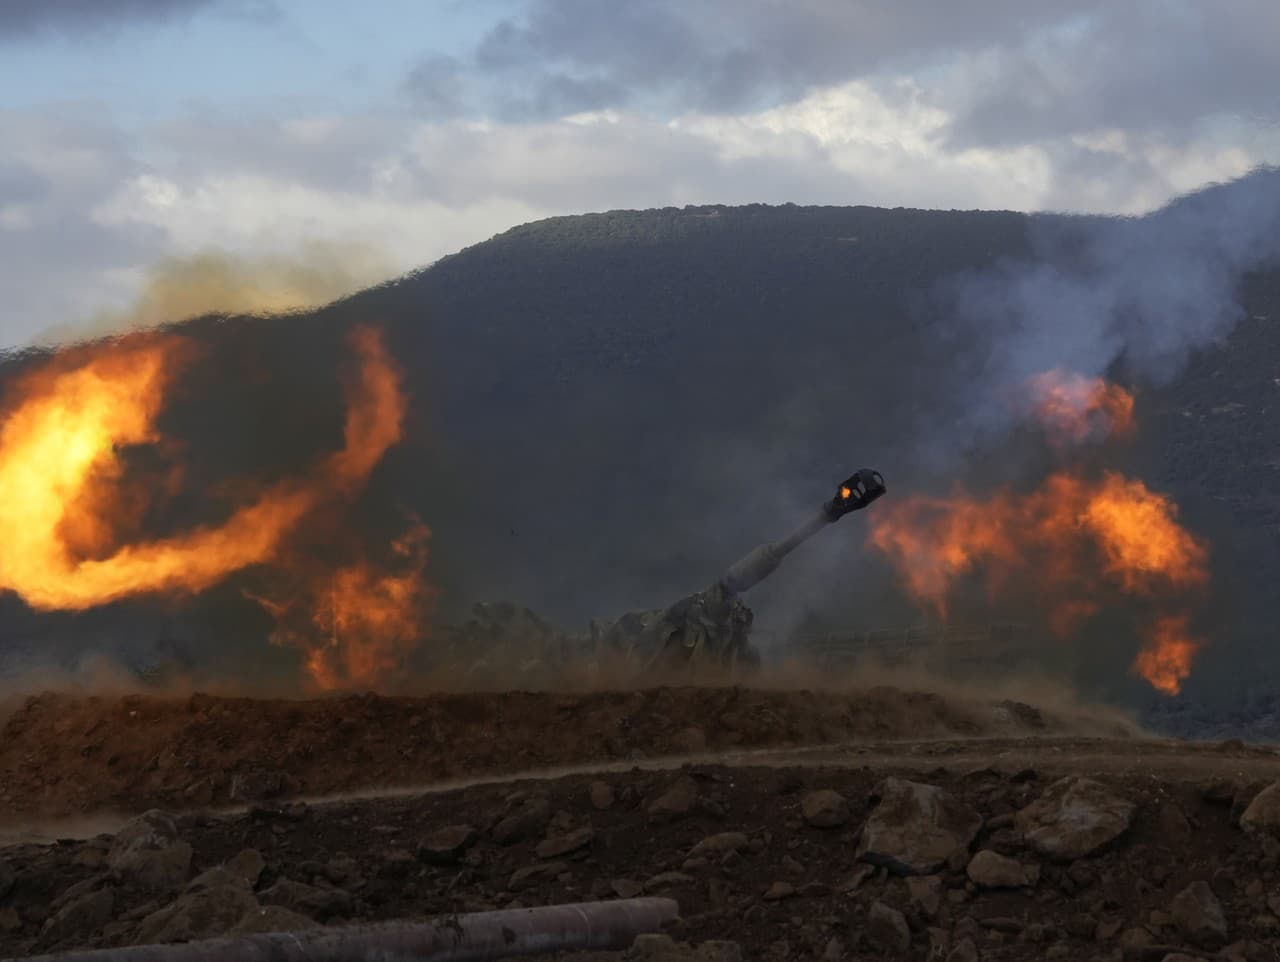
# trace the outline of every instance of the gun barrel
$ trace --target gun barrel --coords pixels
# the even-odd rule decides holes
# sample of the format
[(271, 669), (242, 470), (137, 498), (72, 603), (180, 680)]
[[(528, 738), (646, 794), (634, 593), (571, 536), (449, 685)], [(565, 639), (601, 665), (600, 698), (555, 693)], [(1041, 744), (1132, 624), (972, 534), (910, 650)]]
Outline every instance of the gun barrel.
[(780, 541), (760, 545), (731, 566), (721, 578), (719, 584), (731, 594), (738, 594), (748, 590), (770, 575), (788, 554), (822, 528), (838, 520), (846, 514), (861, 509), (885, 493), (886, 489), (882, 476), (872, 469), (861, 469), (840, 485), (835, 496), (822, 507), (818, 513)]
[(819, 530), (833, 521), (824, 509), (781, 541), (768, 543), (758, 546), (731, 566), (721, 579), (721, 584), (731, 593), (738, 594), (748, 590), (770, 575), (788, 554)]

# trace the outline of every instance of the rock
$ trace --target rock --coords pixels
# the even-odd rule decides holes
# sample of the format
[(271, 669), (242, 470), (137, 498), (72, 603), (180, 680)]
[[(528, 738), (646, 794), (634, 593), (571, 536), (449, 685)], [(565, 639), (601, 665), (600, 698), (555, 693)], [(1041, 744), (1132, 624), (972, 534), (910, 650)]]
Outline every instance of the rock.
[(17, 932), (22, 928), (23, 924), (22, 920), (15, 909), (11, 906), (7, 906), (0, 910), (0, 932), (11, 934)]
[(254, 909), (245, 914), (235, 926), (229, 931), (229, 935), (250, 935), (304, 930), (316, 927), (320, 924), (307, 916), (281, 906), (273, 905)]
[(547, 826), (546, 831), (546, 837), (561, 835), (571, 831), (578, 827), (578, 823), (572, 814), (562, 809), (554, 813)]
[(124, 880), (149, 891), (160, 893), (175, 891), (183, 887), (190, 872), (192, 847), (179, 837), (175, 821), (169, 815), (157, 810), (151, 810), (125, 824), (116, 835), (107, 856), (107, 865)]
[(850, 807), (848, 801), (840, 794), (832, 790), (823, 789), (806, 794), (802, 801), (802, 813), (805, 820), (811, 826), (821, 828), (837, 828), (847, 823), (850, 818)]
[(687, 815), (693, 807), (697, 797), (697, 786), (690, 778), (682, 778), (646, 806), (648, 813), (655, 818), (674, 819)]
[(248, 914), (257, 910), (259, 904), (242, 880), (237, 880), (237, 884), (219, 885), (190, 892), (142, 919), (138, 926), (133, 942), (137, 945), (198, 940), (224, 935)]
[(736, 832), (725, 832), (705, 837), (690, 850), (690, 857), (715, 853), (735, 852), (748, 847), (749, 839), (744, 833)]
[(743, 953), (739, 943), (727, 940), (708, 940), (699, 944), (695, 950), (694, 962), (743, 962)]
[(584, 827), (556, 836), (551, 837), (538, 844), (534, 853), (540, 858), (556, 858), (584, 848), (590, 845), (595, 837), (594, 830), (589, 827)]
[(551, 818), (551, 810), (549, 800), (544, 797), (533, 797), (522, 802), (516, 810), (498, 822), (492, 830), (491, 834), (495, 842), (502, 845), (510, 845), (542, 835), (546, 830)]
[(248, 848), (243, 850), (226, 862), (224, 867), (230, 872), (242, 878), (252, 887), (256, 885), (265, 867), (265, 861), (261, 853), (257, 849)]
[(592, 782), (589, 788), (589, 795), (591, 803), (597, 810), (604, 811), (609, 809), (614, 805), (616, 798), (614, 790), (609, 783), (598, 780)]
[(880, 801), (866, 821), (856, 856), (863, 861), (882, 866), (899, 875), (923, 875), (932, 874), (956, 858), (965, 856), (982, 823), (982, 818), (977, 812), (937, 787), (890, 777), (883, 784)]
[(630, 879), (622, 878), (612, 880), (609, 884), (609, 887), (616, 896), (621, 899), (630, 899), (638, 896), (644, 891), (644, 887), (640, 882)]
[(407, 878), (413, 874), (418, 865), (418, 860), (413, 854), (403, 849), (393, 849), (386, 853), (377, 869), (377, 873), (380, 878), (398, 880)]
[(688, 727), (676, 734), (673, 740), (674, 747), (679, 751), (686, 754), (695, 754), (705, 752), (707, 745), (706, 733), (701, 729), (696, 727)]
[(98, 874), (82, 880), (69, 887), (54, 898), (50, 905), (50, 909), (55, 912), (65, 905), (97, 890), (109, 882), (110, 878), (109, 874)]
[(1138, 927), (1132, 927), (1125, 930), (1120, 937), (1120, 946), (1122, 953), (1125, 957), (1142, 956), (1144, 951), (1155, 944), (1155, 938), (1146, 928)]
[(1120, 931), (1123, 926), (1123, 922), (1119, 919), (1113, 919), (1099, 922), (1094, 930), (1093, 935), (1094, 940), (1100, 942), (1107, 942), (1114, 938)]
[(807, 870), (803, 864), (794, 858), (788, 855), (783, 857), (780, 861), (780, 866), (795, 876), (803, 876), (807, 874)]
[(994, 917), (986, 917), (979, 920), (979, 924), (984, 928), (1007, 934), (1020, 934), (1024, 929), (1024, 925), (1021, 920), (1006, 916), (996, 916)]
[(910, 949), (910, 932), (903, 914), (879, 901), (875, 901), (868, 912), (865, 933), (866, 937), (873, 946), (884, 952), (904, 954)]
[(1035, 885), (1039, 880), (1040, 868), (1037, 864), (1027, 865), (989, 850), (984, 850), (975, 854), (967, 866), (966, 873), (973, 882), (982, 888), (1018, 888)]
[(216, 866), (200, 874), (187, 885), (186, 891), (190, 893), (223, 886), (237, 887), (247, 890), (251, 887), (246, 879), (223, 866)]
[(912, 903), (926, 919), (934, 919), (940, 910), (943, 894), (942, 878), (938, 876), (916, 876), (907, 878), (908, 893)]
[(877, 870), (874, 866), (867, 864), (861, 864), (855, 866), (849, 876), (839, 884), (838, 889), (842, 893), (846, 894), (856, 891), (865, 882), (875, 874)]
[(766, 901), (779, 901), (783, 899), (790, 898), (796, 894), (796, 889), (791, 883), (783, 881), (779, 881), (772, 884), (762, 897)]
[(512, 891), (524, 891), (557, 877), (570, 868), (565, 862), (548, 862), (533, 865), (517, 870), (511, 877), (508, 882), (507, 888)]
[(946, 962), (979, 962), (980, 958), (976, 945), (971, 938), (964, 938), (955, 945), (946, 957)]
[(354, 906), (354, 901), (350, 893), (339, 889), (322, 888), (283, 878), (259, 894), (258, 899), (264, 906), (277, 905), (323, 921), (331, 917), (350, 915)]
[(1017, 812), (1015, 824), (1029, 845), (1040, 854), (1059, 860), (1073, 860), (1092, 854), (1115, 840), (1131, 826), (1136, 807), (1097, 781), (1085, 778), (1064, 778), (1049, 786), (1039, 799)]
[(253, 770), (244, 773), (233, 775), (230, 783), (229, 798), (237, 802), (259, 802), (278, 797), (286, 788), (285, 777), (278, 771)]
[(1156, 816), (1155, 827), (1158, 836), (1166, 846), (1175, 847), (1186, 843), (1192, 838), (1192, 831), (1191, 826), (1181, 808), (1172, 802), (1167, 802), (1160, 806)]
[(1164, 956), (1161, 962), (1206, 962), (1202, 957), (1193, 956), (1180, 952), (1174, 952)]
[(1182, 936), (1198, 947), (1214, 949), (1224, 946), (1227, 941), (1227, 924), (1220, 901), (1205, 881), (1199, 880), (1190, 884), (1173, 899), (1170, 909), (1173, 924)]
[(16, 874), (8, 860), (0, 858), (0, 899), (6, 897), (12, 890), (16, 881)]
[(662, 891), (670, 888), (694, 884), (695, 880), (692, 876), (681, 872), (667, 871), (656, 875), (650, 878), (644, 883), (643, 890), (646, 894)]
[(354, 859), (348, 856), (337, 856), (323, 866), (323, 875), (331, 883), (345, 887), (350, 887), (358, 883), (361, 879), (359, 865)]
[(476, 841), (479, 835), (477, 829), (470, 825), (463, 824), (443, 827), (434, 831), (425, 838), (417, 850), (418, 858), (433, 864), (444, 865), (456, 863), (467, 849)]
[(84, 941), (98, 932), (112, 917), (115, 906), (115, 897), (111, 888), (102, 888), (69, 901), (43, 924), (41, 935), (44, 940), (52, 945), (69, 940)]
[(1280, 836), (1280, 782), (1276, 782), (1261, 791), (1250, 803), (1240, 817), (1240, 826), (1248, 831), (1255, 831)]

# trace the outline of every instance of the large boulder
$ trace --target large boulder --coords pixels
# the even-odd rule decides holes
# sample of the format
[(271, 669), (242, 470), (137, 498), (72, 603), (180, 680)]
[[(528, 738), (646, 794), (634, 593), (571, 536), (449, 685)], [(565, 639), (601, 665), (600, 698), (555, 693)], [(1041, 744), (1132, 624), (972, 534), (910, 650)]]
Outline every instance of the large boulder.
[(309, 885), (285, 878), (281, 878), (269, 888), (261, 892), (258, 897), (261, 904), (267, 906), (276, 905), (322, 921), (334, 916), (348, 916), (354, 909), (354, 900), (350, 893), (343, 890)]
[(51, 946), (69, 940), (83, 941), (98, 933), (111, 918), (115, 908), (115, 897), (111, 888), (100, 888), (70, 900), (45, 922), (41, 934), (43, 940)]
[(1190, 884), (1173, 899), (1170, 908), (1173, 923), (1183, 937), (1200, 948), (1213, 949), (1219, 948), (1226, 944), (1228, 935), (1227, 923), (1221, 903), (1208, 884), (1203, 879)]
[(865, 934), (868, 941), (882, 953), (899, 955), (904, 954), (910, 949), (910, 930), (903, 914), (877, 900), (871, 907), (868, 913)]
[(1263, 832), (1280, 836), (1280, 782), (1276, 782), (1266, 788), (1256, 796), (1241, 815), (1240, 824), (1245, 830)]
[(1131, 826), (1136, 809), (1134, 805), (1099, 782), (1086, 778), (1062, 778), (1048, 787), (1039, 799), (1019, 811), (1015, 818), (1015, 826), (1032, 849), (1051, 858), (1066, 861), (1082, 858), (1103, 848), (1118, 838)]
[(981, 816), (964, 803), (937, 787), (890, 777), (882, 784), (880, 801), (865, 824), (857, 851), (859, 860), (883, 866), (897, 875), (929, 875), (956, 860), (962, 867), (967, 859), (968, 851), (982, 824)]
[(551, 811), (549, 799), (543, 796), (535, 796), (524, 800), (511, 812), (493, 826), (491, 834), (495, 842), (502, 845), (512, 845), (542, 835), (546, 830), (551, 818)]
[(174, 818), (158, 810), (151, 810), (126, 823), (116, 835), (107, 855), (107, 865), (123, 880), (138, 887), (157, 893), (173, 892), (185, 886), (191, 867), (192, 847), (180, 837)]
[(972, 882), (982, 888), (1017, 888), (1033, 886), (1039, 881), (1040, 865), (1025, 865), (1016, 860), (990, 850), (984, 850), (975, 854), (967, 866), (966, 873)]
[(824, 789), (808, 793), (802, 801), (802, 813), (805, 820), (809, 825), (820, 828), (838, 828), (850, 820), (850, 806), (845, 798), (834, 790)]
[(456, 863), (471, 845), (477, 840), (479, 833), (472, 825), (460, 824), (438, 828), (425, 838), (418, 850), (418, 857), (425, 861), (435, 864), (446, 865)]
[(143, 918), (138, 927), (134, 943), (140, 945), (190, 941), (226, 935), (247, 916), (259, 909), (258, 902), (244, 884), (220, 884), (205, 888), (197, 888)]

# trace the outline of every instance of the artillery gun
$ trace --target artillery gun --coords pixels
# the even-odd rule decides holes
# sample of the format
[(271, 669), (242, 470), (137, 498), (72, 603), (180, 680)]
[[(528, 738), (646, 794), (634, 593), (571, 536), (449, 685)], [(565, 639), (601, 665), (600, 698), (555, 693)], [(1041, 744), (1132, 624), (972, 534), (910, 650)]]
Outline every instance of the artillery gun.
[(762, 544), (738, 560), (709, 588), (682, 598), (664, 610), (628, 613), (607, 627), (592, 624), (592, 643), (597, 653), (613, 651), (620, 654), (640, 673), (667, 670), (685, 665), (703, 664), (725, 668), (757, 665), (760, 657), (748, 640), (754, 614), (739, 597), (773, 573), (790, 553), (823, 528), (866, 506), (887, 492), (880, 472), (864, 467), (840, 484), (834, 497), (821, 506), (820, 511), (781, 540)]

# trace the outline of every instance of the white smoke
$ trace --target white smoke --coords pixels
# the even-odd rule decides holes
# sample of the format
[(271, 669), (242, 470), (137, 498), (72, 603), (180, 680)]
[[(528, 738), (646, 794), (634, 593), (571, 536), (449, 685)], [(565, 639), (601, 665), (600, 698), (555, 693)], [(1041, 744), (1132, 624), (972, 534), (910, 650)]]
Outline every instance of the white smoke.
[(1035, 217), (1030, 225), (1032, 252), (1027, 257), (1001, 263), (993, 269), (952, 279), (941, 288), (943, 307), (958, 320), (951, 333), (981, 345), (986, 354), (977, 368), (981, 381), (966, 405), (968, 428), (983, 433), (1008, 428), (1012, 413), (1004, 400), (1036, 374), (1058, 366), (1088, 376), (1102, 376), (1121, 358), (1131, 372), (1158, 385), (1179, 373), (1191, 352), (1225, 338), (1244, 316), (1237, 289), (1245, 273), (1280, 261), (1280, 168), (1264, 167), (1226, 185), (1212, 185), (1139, 218)]

